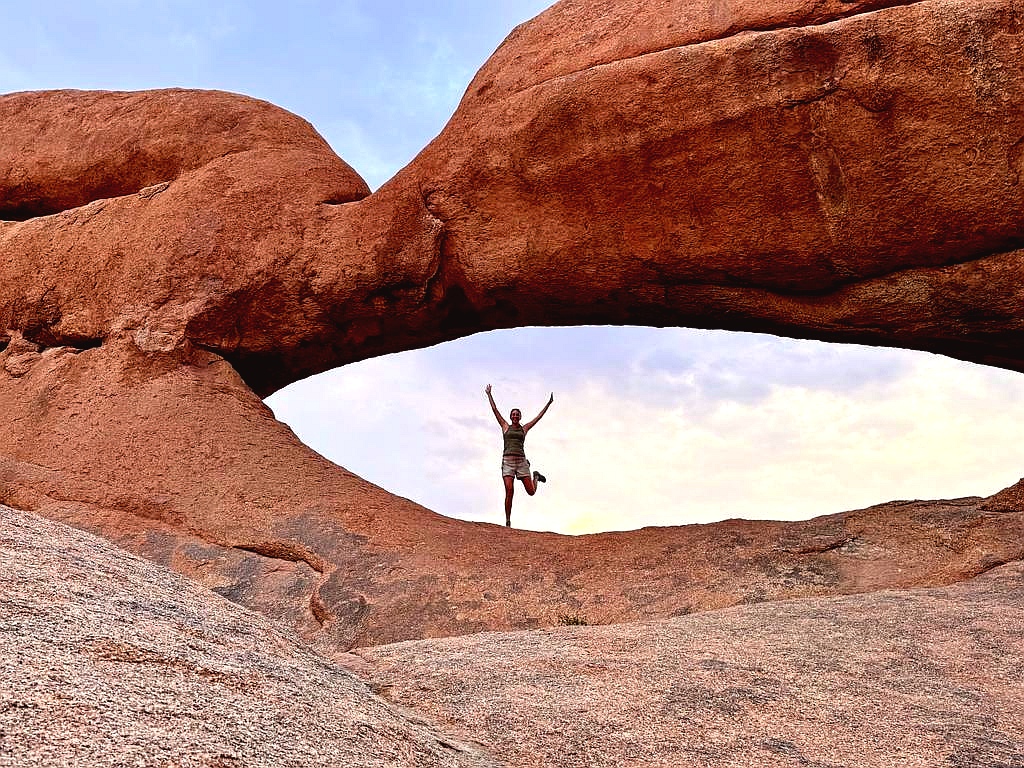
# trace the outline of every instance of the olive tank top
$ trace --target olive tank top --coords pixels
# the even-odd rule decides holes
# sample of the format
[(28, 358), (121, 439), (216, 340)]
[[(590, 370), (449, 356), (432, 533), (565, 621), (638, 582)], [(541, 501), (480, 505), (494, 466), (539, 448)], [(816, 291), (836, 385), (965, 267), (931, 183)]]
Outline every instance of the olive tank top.
[(526, 435), (525, 431), (521, 425), (517, 428), (515, 425), (510, 425), (503, 435), (504, 442), (503, 455), (508, 455), (525, 456), (524, 443)]

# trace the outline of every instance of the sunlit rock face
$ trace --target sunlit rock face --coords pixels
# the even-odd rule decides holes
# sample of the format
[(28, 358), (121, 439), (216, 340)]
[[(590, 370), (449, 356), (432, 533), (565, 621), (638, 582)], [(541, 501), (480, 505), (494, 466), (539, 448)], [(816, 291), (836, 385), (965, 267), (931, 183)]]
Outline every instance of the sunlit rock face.
[(357, 478), (307, 449), (259, 400), (289, 382), (346, 362), (494, 328), (534, 324), (622, 323), (691, 325), (911, 347), (1015, 369), (1024, 369), (1018, 275), (1024, 224), (1023, 12), (1017, 1), (822, 2), (561, 3), (515, 31), (477, 75), (448, 127), (406, 168), (374, 194), (302, 119), (265, 103), (229, 94), (175, 90), (137, 93), (51, 92), (0, 96), (0, 388), (0, 501), (74, 522), (195, 577), (233, 599), (290, 621), (329, 648), (546, 623), (569, 607), (618, 621), (784, 597), (952, 581), (1021, 556), (1019, 508), (985, 510), (977, 499), (910, 507), (892, 506), (804, 524), (735, 523), (567, 539), (445, 519)]

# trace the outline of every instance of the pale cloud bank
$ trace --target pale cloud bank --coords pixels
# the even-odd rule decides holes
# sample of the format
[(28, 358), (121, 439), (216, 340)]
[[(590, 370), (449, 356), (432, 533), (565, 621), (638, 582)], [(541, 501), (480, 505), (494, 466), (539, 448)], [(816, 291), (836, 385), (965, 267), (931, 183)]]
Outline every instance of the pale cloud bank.
[[(321, 453), (385, 488), (453, 517), (501, 522), (502, 493), (499, 475), (500, 434), (481, 389), (490, 381), (503, 412), (518, 405), (529, 419), (555, 389), (556, 403), (528, 439), (528, 456), (551, 480), (534, 499), (517, 490), (513, 521), (523, 528), (575, 533), (742, 518), (803, 519), (897, 499), (987, 495), (1017, 480), (1024, 455), (1017, 435), (1024, 416), (1024, 377), (924, 353), (786, 340), (748, 334), (681, 330), (680, 329), (534, 329), (486, 334), (430, 349), (366, 361), (294, 385), (270, 399), (275, 412)], [(606, 348), (592, 348), (598, 338), (608, 339)]]

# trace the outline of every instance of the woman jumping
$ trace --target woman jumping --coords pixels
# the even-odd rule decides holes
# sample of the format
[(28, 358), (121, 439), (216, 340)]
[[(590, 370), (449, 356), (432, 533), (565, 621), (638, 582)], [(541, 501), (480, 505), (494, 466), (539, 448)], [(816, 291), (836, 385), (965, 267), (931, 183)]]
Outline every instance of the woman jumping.
[(517, 407), (510, 412), (511, 425), (502, 417), (491, 394), (491, 387), (489, 383), (485, 389), (492, 411), (503, 431), (504, 445), (502, 463), (502, 477), (505, 489), (505, 506), (506, 526), (511, 527), (511, 510), (514, 491), (514, 481), (516, 477), (522, 481), (528, 495), (533, 496), (537, 490), (537, 483), (546, 482), (546, 478), (537, 471), (530, 472), (530, 464), (525, 455), (524, 443), (527, 432), (542, 418), (553, 402), (553, 393), (539, 414), (532, 421), (521, 425), (521, 412)]

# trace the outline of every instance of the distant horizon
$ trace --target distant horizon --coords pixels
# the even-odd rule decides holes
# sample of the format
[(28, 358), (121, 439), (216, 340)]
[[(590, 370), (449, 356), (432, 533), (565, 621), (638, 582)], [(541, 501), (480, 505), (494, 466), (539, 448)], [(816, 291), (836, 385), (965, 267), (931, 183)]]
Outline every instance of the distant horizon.
[[(527, 456), (550, 480), (531, 499), (517, 486), (512, 522), (517, 527), (574, 534), (741, 519), (810, 519), (903, 499), (936, 499), (991, 495), (1024, 476), (1024, 450), (1017, 435), (1024, 413), (1024, 377), (1016, 373), (907, 350), (795, 340), (766, 335), (670, 328), (586, 327), (497, 330), (427, 348), (363, 361), (296, 383), (267, 399), (267, 404), (314, 450), (376, 484), (449, 517), (503, 523), (499, 432), (482, 390), (490, 382), (502, 410), (518, 405), (529, 419), (554, 390), (555, 404), (527, 441)], [(307, 119), (373, 190), (379, 188), (435, 137), (449, 119), (475, 72), (516, 24), (541, 12), (549, 3), (503, 0), (483, 5), (459, 1), (425, 11), (407, 2), (309, 2), (298, 8), (235, 0), (212, 4), (189, 0), (160, 5), (126, 0), (94, 7), (64, 1), (9, 9), (0, 36), (0, 92), (53, 89), (139, 90), (178, 87), (222, 90), (268, 101)]]

